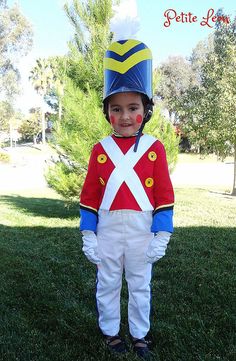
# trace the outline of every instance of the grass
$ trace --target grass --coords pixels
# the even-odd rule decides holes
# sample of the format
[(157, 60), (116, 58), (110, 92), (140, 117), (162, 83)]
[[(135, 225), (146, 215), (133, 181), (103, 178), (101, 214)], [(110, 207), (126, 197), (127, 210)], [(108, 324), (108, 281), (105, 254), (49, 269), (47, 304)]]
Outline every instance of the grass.
[[(1, 214), (0, 237), (0, 296), (1, 300), (0, 315), (0, 361), (39, 361), (114, 360), (119, 358), (107, 353), (97, 326), (95, 303), (95, 267), (86, 260), (81, 251), (81, 241), (78, 230), (78, 207), (65, 208), (65, 203), (53, 193), (43, 195), (30, 194), (7, 194), (0, 197)], [(235, 346), (235, 286), (236, 276), (235, 263), (236, 199), (225, 194), (210, 192), (205, 189), (176, 189), (175, 231), (168, 249), (167, 256), (156, 264), (153, 272), (152, 295), (152, 326), (149, 337), (153, 342), (154, 359), (162, 361), (232, 361), (236, 359)], [(121, 332), (129, 341), (127, 327), (127, 290), (125, 285), (122, 291), (122, 319)], [(132, 361), (137, 360), (131, 351), (123, 359)]]
[[(178, 158), (178, 164), (184, 163), (186, 164), (191, 163), (221, 163), (222, 161), (214, 154), (205, 155), (193, 153), (179, 153)], [(226, 163), (233, 163), (234, 159), (233, 160), (233, 156), (229, 156), (225, 158), (223, 162)]]

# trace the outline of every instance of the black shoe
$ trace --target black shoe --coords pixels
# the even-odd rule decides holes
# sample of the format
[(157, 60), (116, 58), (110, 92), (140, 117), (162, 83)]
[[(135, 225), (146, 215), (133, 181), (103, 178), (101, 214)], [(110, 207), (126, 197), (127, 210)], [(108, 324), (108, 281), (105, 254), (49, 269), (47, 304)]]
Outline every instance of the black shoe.
[(146, 338), (141, 338), (143, 339), (132, 339), (133, 349), (137, 356), (145, 360), (150, 360), (150, 351), (148, 347), (148, 342), (144, 339)]
[(105, 342), (110, 351), (117, 353), (125, 353), (128, 351), (127, 348), (126, 343), (121, 339), (122, 338), (118, 335), (114, 336), (105, 336)]

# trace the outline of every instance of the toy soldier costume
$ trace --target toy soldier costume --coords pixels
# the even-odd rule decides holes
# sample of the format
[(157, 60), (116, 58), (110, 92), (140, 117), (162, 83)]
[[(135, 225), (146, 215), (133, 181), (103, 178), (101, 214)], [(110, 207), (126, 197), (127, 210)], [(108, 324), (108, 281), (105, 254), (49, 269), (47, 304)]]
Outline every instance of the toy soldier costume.
[[(152, 57), (150, 49), (143, 43), (137, 40), (123, 40), (112, 43), (106, 52), (104, 60), (104, 113), (109, 122), (108, 105), (110, 97), (115, 94), (131, 92), (140, 94), (145, 101), (144, 119), (137, 134), (125, 138), (115, 132), (95, 145), (91, 154), (87, 174), (81, 194), (80, 205), (81, 220), (80, 225), (85, 241), (83, 249), (87, 257), (93, 262), (98, 264), (97, 273), (97, 289), (96, 296), (99, 319), (99, 326), (103, 334), (113, 336), (118, 335), (120, 328), (120, 295), (123, 270), (128, 286), (129, 293), (128, 312), (129, 331), (133, 338), (142, 339), (147, 335), (150, 327), (150, 290), (152, 263), (163, 256), (170, 236), (173, 231), (173, 224), (172, 220), (174, 200), (173, 188), (170, 180), (165, 150), (161, 142), (152, 136), (143, 134), (144, 125), (151, 118), (153, 105), (152, 96)], [(160, 248), (163, 255), (159, 255)], [(159, 246), (159, 252), (155, 252)]]

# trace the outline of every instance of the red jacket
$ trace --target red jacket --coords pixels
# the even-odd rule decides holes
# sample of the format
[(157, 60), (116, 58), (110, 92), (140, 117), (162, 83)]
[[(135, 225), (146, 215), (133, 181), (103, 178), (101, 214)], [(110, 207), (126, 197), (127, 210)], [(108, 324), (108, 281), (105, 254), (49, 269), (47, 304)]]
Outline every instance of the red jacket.
[[(146, 193), (154, 211), (173, 208), (174, 198), (173, 188), (170, 180), (165, 150), (161, 142), (156, 140), (134, 166), (134, 170), (138, 176)], [(87, 175), (81, 192), (80, 207), (97, 213), (101, 204), (108, 180), (115, 167), (109, 156), (104, 149), (100, 142), (93, 147), (89, 163)], [(142, 210), (126, 183), (123, 181), (110, 207), (109, 211), (126, 209), (140, 211)], [(113, 135), (111, 136), (124, 154), (134, 145), (136, 137), (122, 138)]]

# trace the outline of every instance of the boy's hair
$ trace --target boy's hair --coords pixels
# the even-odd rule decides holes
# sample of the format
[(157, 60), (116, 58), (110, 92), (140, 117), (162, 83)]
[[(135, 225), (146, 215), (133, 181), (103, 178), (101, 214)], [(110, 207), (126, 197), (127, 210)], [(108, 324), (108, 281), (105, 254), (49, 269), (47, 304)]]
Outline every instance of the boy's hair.
[[(146, 123), (151, 117), (153, 109), (153, 102), (149, 100), (148, 96), (144, 94), (140, 93), (135, 93), (138, 94), (142, 97), (141, 98), (144, 108), (144, 119)], [(110, 122), (108, 110), (109, 101), (112, 96), (112, 95), (108, 97), (103, 101), (103, 111), (106, 118), (108, 122)], [(148, 116), (148, 120), (147, 118)]]

